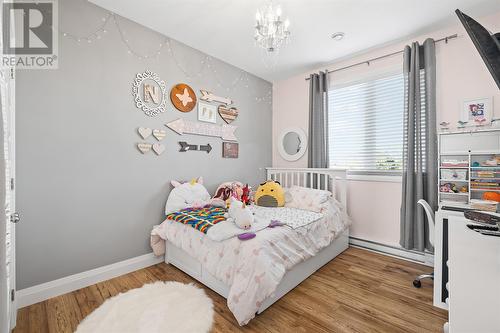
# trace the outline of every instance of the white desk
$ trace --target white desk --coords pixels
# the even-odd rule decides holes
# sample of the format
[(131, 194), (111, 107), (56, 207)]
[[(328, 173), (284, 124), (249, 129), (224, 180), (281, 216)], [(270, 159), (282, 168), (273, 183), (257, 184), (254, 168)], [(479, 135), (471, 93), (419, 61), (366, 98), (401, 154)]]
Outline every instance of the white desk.
[(449, 221), (449, 301), (449, 333), (487, 333), (500, 332), (500, 237), (486, 236), (466, 227), (467, 221), (464, 217), (450, 216)]
[(466, 227), (471, 221), (465, 219), (462, 212), (449, 211), (440, 209), (436, 214), (435, 225), (434, 283), (434, 295), (433, 300), (434, 306), (449, 310), (449, 333), (483, 333), (500, 332), (500, 237), (484, 236)]

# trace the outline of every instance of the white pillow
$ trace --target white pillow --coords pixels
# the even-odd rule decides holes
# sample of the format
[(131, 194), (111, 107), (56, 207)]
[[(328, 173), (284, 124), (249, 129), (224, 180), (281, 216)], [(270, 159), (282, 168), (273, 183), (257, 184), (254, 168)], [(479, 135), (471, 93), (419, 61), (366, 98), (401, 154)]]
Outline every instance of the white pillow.
[(323, 209), (323, 204), (329, 200), (332, 196), (332, 192), (324, 190), (314, 189), (304, 187), (296, 186), (292, 186), (286, 190), (286, 198), (285, 207), (301, 209), (319, 212)]

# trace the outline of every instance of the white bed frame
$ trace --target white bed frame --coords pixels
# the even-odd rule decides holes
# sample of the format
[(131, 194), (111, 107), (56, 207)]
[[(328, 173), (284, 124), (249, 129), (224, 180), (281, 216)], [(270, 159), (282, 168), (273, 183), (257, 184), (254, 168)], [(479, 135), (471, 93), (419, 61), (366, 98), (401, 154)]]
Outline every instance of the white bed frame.
[[(342, 168), (323, 169), (315, 168), (267, 168), (267, 179), (272, 179), (280, 182), (283, 187), (288, 187), (296, 185), (313, 188), (329, 190), (335, 189), (335, 193), (337, 200), (341, 202), (344, 207), (347, 207), (346, 182), (346, 169)], [(323, 249), (316, 255), (298, 264), (286, 273), (277, 288), (274, 294), (263, 302), (258, 312), (259, 314), (265, 310), (321, 267), (326, 264), (338, 255), (348, 248), (348, 243), (349, 233), (347, 229), (333, 241), (330, 245)], [(173, 265), (189, 275), (227, 299), (230, 287), (215, 277), (203, 268), (200, 262), (167, 240), (166, 245), (165, 263)]]

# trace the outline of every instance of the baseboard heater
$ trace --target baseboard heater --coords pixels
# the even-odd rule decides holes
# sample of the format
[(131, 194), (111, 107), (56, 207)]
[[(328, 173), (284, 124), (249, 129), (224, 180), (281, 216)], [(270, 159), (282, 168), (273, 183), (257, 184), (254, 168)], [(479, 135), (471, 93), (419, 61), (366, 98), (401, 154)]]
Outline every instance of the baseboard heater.
[(405, 260), (413, 261), (421, 264), (433, 267), (433, 254), (428, 252), (421, 252), (409, 250), (399, 247), (359, 238), (350, 236), (349, 240), (349, 244), (352, 246), (361, 248), (388, 255), (396, 257)]

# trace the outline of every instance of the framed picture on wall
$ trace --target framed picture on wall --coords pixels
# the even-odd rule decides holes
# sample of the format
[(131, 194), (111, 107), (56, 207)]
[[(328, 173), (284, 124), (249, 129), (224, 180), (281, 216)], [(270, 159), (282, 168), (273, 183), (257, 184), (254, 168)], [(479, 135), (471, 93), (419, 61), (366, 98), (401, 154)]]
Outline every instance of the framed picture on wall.
[(222, 157), (225, 158), (238, 158), (239, 154), (239, 145), (238, 143), (230, 142), (223, 142)]
[(492, 110), (492, 97), (484, 97), (486, 98), (481, 98), (464, 100), (462, 106), (462, 121), (467, 122), (471, 125), (479, 126), (483, 126), (489, 124), (491, 120)]
[(217, 115), (217, 109), (215, 105), (208, 104), (208, 103), (199, 102), (198, 105), (198, 120), (200, 121), (212, 123), (216, 123)]

